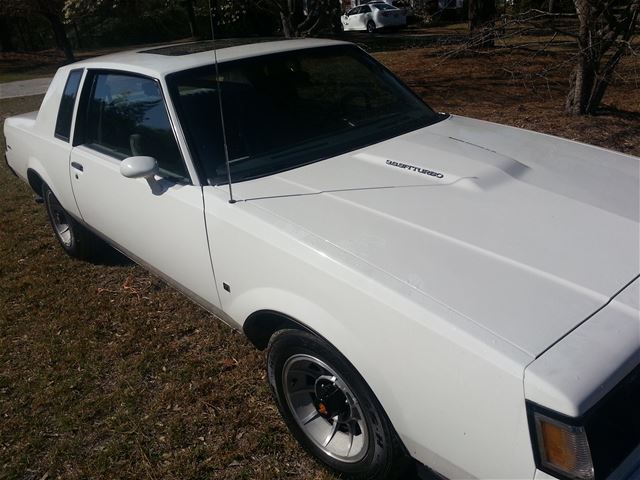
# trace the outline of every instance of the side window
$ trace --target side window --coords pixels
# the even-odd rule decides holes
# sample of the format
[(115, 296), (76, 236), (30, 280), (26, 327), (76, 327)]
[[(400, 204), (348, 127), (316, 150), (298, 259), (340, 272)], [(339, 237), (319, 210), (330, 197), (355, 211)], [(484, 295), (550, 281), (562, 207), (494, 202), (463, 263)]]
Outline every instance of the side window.
[(360, 13), (370, 13), (371, 11), (371, 7), (367, 5), (364, 6), (360, 8), (362, 9)]
[(83, 74), (83, 70), (73, 70), (69, 74), (61, 100), (58, 113), (55, 130), (55, 136), (60, 139), (68, 142), (70, 138), (71, 125), (74, 107), (80, 82)]
[(348, 14), (349, 16), (359, 14), (361, 9), (361, 7), (356, 7), (354, 8), (348, 12)]
[(150, 156), (156, 158), (162, 175), (180, 181), (190, 181), (172, 130), (159, 84), (154, 80), (148, 78), (118, 73), (98, 73), (93, 75), (93, 81), (86, 108), (84, 145), (121, 160), (131, 156)]

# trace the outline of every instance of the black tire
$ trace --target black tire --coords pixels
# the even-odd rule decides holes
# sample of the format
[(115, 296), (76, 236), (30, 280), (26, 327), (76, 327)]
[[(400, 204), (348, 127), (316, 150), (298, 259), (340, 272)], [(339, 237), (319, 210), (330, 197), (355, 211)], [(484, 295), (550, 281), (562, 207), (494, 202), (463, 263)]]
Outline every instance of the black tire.
[[(405, 453), (401, 443), (382, 407), (364, 380), (343, 355), (325, 341), (307, 332), (298, 330), (283, 330), (275, 333), (270, 342), (267, 362), (269, 382), (280, 412), (290, 431), (301, 445), (314, 457), (344, 478), (362, 480), (373, 480), (394, 479), (403, 474), (412, 463)], [(293, 412), (287, 400), (285, 389), (295, 389), (296, 383), (292, 383), (291, 387), (285, 385), (285, 366), (305, 355), (320, 360), (332, 369), (341, 384), (346, 386), (357, 402), (353, 402), (358, 408), (359, 417), (366, 426), (358, 435), (364, 435), (360, 441), (358, 460), (343, 461), (327, 453), (300, 425), (300, 416)], [(325, 376), (315, 379), (315, 393), (302, 393), (310, 397), (318, 412), (314, 421), (326, 422), (331, 427), (330, 415), (317, 395), (318, 381)], [(347, 457), (353, 444), (353, 430), (349, 429), (352, 435)], [(323, 419), (318, 415), (324, 410)]]
[(376, 25), (375, 24), (371, 19), (366, 25), (367, 32), (371, 34), (375, 33), (376, 29)]
[[(93, 234), (66, 212), (47, 184), (43, 182), (42, 195), (47, 214), (55, 236), (66, 253), (71, 257), (84, 260), (92, 260), (98, 257), (104, 251), (105, 243)], [(64, 227), (68, 229), (63, 231)]]

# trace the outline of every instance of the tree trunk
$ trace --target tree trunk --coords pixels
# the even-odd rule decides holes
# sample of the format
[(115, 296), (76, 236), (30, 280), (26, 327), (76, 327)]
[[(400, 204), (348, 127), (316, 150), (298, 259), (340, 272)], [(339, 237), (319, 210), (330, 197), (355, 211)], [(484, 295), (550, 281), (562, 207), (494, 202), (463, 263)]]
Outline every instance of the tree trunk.
[(478, 16), (478, 4), (480, 0), (468, 0), (468, 27), (470, 34), (477, 30), (478, 24), (479, 23)]
[(284, 36), (287, 38), (290, 38), (296, 35), (295, 34), (292, 24), (290, 16), (287, 16), (284, 11), (280, 11), (280, 18)]
[(590, 100), (592, 92), (596, 83), (596, 73), (589, 61), (582, 58), (570, 76), (570, 89), (566, 99), (565, 110), (568, 114), (581, 115), (588, 113), (588, 106), (592, 103)]
[(633, 35), (640, 11), (640, 0), (632, 0), (625, 4), (604, 5), (592, 0), (574, 0), (579, 23), (578, 42), (578, 62), (570, 77), (570, 87), (566, 100), (565, 109), (567, 113), (577, 115), (594, 114), (600, 106), (608, 86), (611, 82), (616, 68), (626, 50)]
[(15, 47), (12, 40), (11, 29), (10, 27), (11, 23), (11, 19), (0, 15), (0, 37), (1, 51), (6, 52), (10, 52), (15, 51)]
[(195, 13), (194, 7), (193, 0), (183, 0), (182, 5), (187, 15), (191, 36), (195, 38), (198, 36), (198, 31)]
[(79, 29), (75, 20), (72, 24), (76, 40), (76, 44), (78, 49), (79, 49), (83, 48), (82, 44), (82, 40)]
[(210, 27), (213, 38), (215, 31), (215, 36), (217, 37), (219, 33), (219, 29), (220, 25), (219, 16), (218, 5), (217, 0), (210, 0), (209, 5), (210, 5), (209, 12)]
[(25, 35), (25, 23), (26, 25), (26, 30), (29, 31), (29, 27), (26, 20), (18, 18), (15, 23), (16, 27), (18, 31), (18, 35), (22, 43), (23, 47), (25, 51), (34, 51), (33, 44), (29, 35)]
[(555, 0), (549, 0), (548, 9), (548, 13), (552, 13), (554, 12)]
[(590, 27), (592, 10), (588, 0), (574, 0), (579, 23), (578, 42), (578, 62), (571, 75), (570, 80), (570, 87), (565, 106), (565, 111), (570, 114), (577, 115), (582, 115), (587, 113), (587, 108), (591, 94), (593, 88), (596, 80), (596, 72), (593, 64), (592, 55), (592, 42)]
[(473, 42), (475, 47), (482, 48), (490, 48), (494, 46), (494, 33), (496, 10), (495, 0), (468, 0), (468, 6), (469, 30), (471, 35), (477, 37), (477, 41)]
[(55, 41), (58, 48), (64, 52), (66, 59), (70, 62), (75, 61), (72, 48), (66, 33), (66, 30), (59, 16), (51, 13), (45, 13), (46, 18), (48, 19), (51, 24), (54, 34)]

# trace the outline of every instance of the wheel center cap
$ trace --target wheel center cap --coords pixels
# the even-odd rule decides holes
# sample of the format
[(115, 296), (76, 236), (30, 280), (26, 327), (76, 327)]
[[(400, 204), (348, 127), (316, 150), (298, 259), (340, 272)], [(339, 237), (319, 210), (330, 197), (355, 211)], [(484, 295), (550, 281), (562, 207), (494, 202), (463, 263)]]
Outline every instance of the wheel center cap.
[(346, 396), (342, 390), (335, 384), (335, 378), (327, 377), (320, 377), (316, 380), (315, 387), (315, 397), (316, 395), (315, 405), (319, 414), (326, 418), (332, 418), (337, 416), (344, 418), (348, 417), (350, 411), (350, 407)]

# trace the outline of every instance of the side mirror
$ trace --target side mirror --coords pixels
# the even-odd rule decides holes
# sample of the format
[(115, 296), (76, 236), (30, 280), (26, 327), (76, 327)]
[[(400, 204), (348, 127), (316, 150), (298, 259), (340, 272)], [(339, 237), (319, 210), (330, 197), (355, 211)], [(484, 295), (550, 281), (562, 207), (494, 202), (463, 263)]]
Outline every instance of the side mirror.
[(158, 173), (158, 164), (155, 158), (147, 156), (132, 156), (123, 160), (120, 165), (120, 173), (127, 178), (149, 178)]

